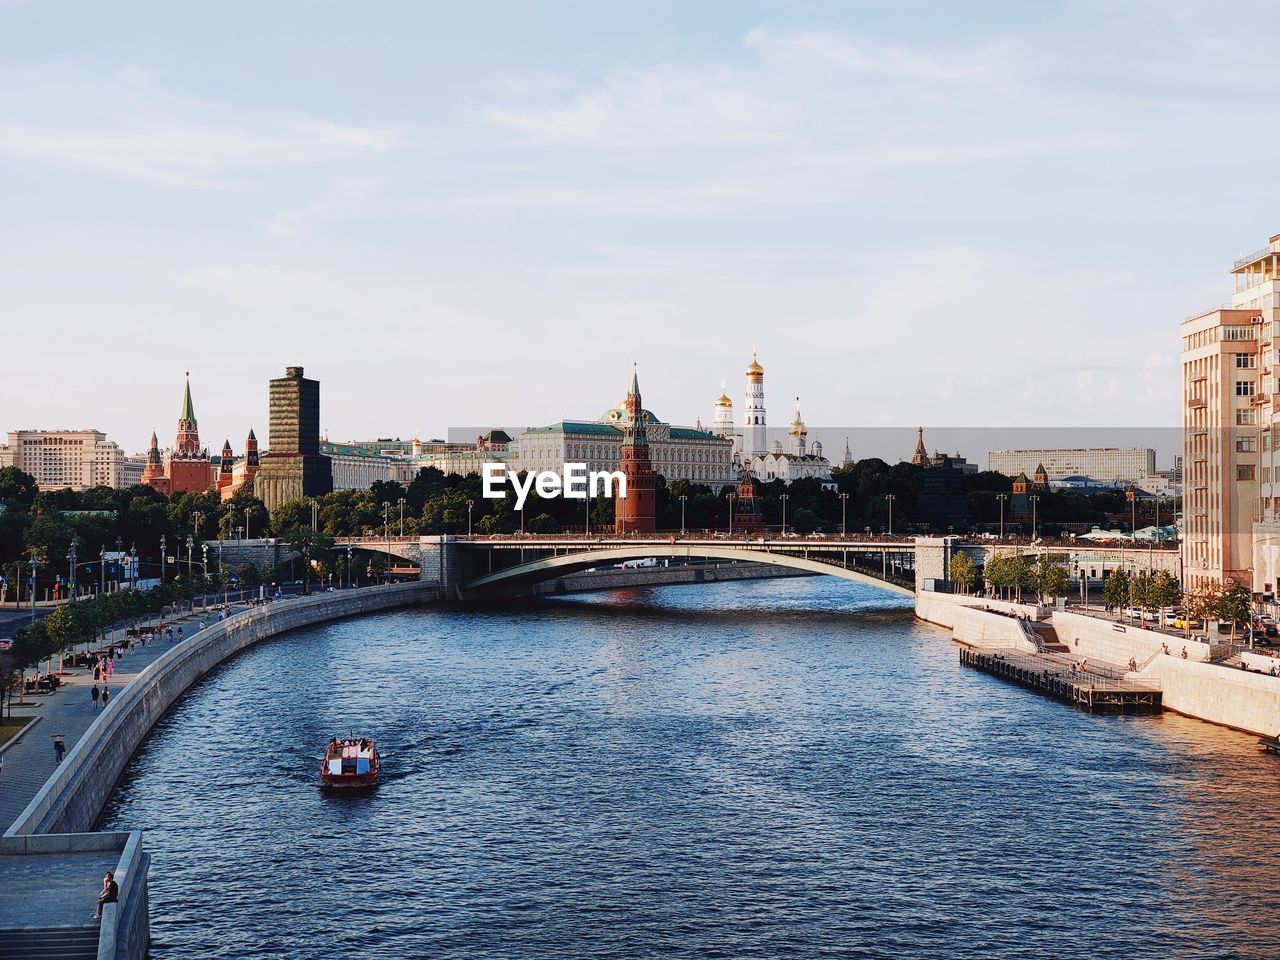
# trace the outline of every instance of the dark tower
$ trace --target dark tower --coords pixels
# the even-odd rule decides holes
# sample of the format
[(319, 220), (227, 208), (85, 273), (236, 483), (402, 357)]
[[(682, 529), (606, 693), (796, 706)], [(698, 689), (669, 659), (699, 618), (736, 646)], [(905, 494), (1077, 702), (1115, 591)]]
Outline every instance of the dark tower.
[(656, 475), (652, 467), (642, 400), (638, 384), (638, 377), (633, 371), (633, 381), (626, 399), (627, 419), (624, 429), (619, 468), (626, 478), (626, 496), (615, 496), (615, 533), (652, 532), (656, 529), (656, 505), (655, 499)]
[(318, 381), (304, 378), (302, 366), (287, 367), (285, 377), (271, 380), (269, 386), (269, 428), (268, 451), (261, 457), (261, 467), (254, 480), (255, 493), (271, 511), (284, 503), (332, 492), (332, 474), (330, 460), (319, 453), (320, 433), (320, 386)]
[(749, 466), (744, 466), (738, 487), (736, 499), (733, 504), (733, 532), (753, 533), (763, 531), (765, 526), (764, 518), (756, 484)]

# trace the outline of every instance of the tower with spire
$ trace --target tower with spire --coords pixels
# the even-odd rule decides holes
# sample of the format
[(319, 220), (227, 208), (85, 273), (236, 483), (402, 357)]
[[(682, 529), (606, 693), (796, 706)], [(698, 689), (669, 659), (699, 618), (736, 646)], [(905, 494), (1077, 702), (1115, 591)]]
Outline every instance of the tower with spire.
[(656, 475), (652, 466), (642, 399), (638, 382), (638, 374), (633, 370), (633, 380), (625, 402), (627, 418), (624, 426), (619, 468), (626, 478), (626, 493), (623, 497), (620, 490), (615, 495), (615, 532), (620, 534), (653, 532), (656, 528)]
[(807, 437), (807, 429), (802, 418), (799, 397), (796, 397), (795, 417), (789, 427), (789, 435), (791, 439), (791, 452), (793, 456), (802, 457), (806, 455)]
[(148, 453), (148, 462), (144, 470), (142, 481), (170, 497), (178, 493), (210, 491), (215, 485), (215, 478), (208, 450), (201, 447), (188, 374), (178, 421), (175, 445), (173, 451), (162, 457), (158, 447), (158, 439), (153, 431), (151, 449)]
[(911, 461), (912, 464), (923, 466), (928, 466), (930, 462), (928, 453), (923, 441), (923, 426), (918, 427), (917, 442)]
[(226, 438), (220, 454), (219, 470), (216, 483), (216, 488), (221, 498), (226, 499), (226, 490), (233, 484), (233, 469), (234, 455), (228, 438)]
[(712, 432), (723, 438), (731, 438), (735, 432), (733, 416), (733, 403), (726, 393), (724, 384), (722, 381), (722, 392), (715, 402), (715, 411), (712, 428)]
[(840, 468), (850, 468), (853, 464), (853, 460), (848, 436), (846, 438), (844, 452), (840, 464)]
[(767, 453), (766, 438), (767, 434), (763, 379), (764, 371), (753, 350), (753, 358), (746, 370), (746, 388), (742, 432), (742, 459), (744, 463), (752, 457)]

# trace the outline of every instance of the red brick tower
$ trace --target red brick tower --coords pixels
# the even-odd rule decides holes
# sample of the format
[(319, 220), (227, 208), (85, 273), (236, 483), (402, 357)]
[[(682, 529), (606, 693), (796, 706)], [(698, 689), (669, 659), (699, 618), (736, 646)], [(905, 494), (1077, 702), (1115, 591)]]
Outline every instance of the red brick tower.
[(197, 424), (188, 380), (185, 390), (182, 410), (179, 419), (175, 450), (168, 462), (169, 494), (188, 492), (200, 492), (210, 490), (214, 484), (211, 461), (207, 449), (201, 449)]
[(169, 482), (166, 475), (162, 455), (158, 447), (158, 435), (153, 431), (146, 465), (142, 474), (141, 483), (152, 487), (162, 494), (169, 495)]
[(653, 532), (655, 528), (656, 506), (655, 498), (656, 474), (652, 468), (642, 401), (637, 376), (633, 371), (633, 381), (626, 399), (628, 418), (624, 431), (619, 468), (626, 478), (626, 497), (615, 495), (615, 532), (619, 534)]
[(216, 490), (220, 492), (230, 487), (233, 481), (233, 454), (228, 437), (224, 442), (220, 457), (220, 463), (216, 485)]
[(738, 487), (736, 500), (733, 504), (733, 518), (732, 525), (734, 533), (756, 533), (764, 530), (765, 524), (762, 508), (759, 498), (757, 486), (749, 465), (744, 466)]

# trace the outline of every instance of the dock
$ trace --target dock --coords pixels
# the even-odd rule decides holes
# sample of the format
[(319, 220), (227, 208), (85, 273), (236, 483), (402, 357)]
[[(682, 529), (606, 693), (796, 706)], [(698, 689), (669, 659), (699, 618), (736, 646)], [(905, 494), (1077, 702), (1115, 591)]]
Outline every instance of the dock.
[(1049, 652), (1032, 654), (1013, 649), (960, 647), (960, 663), (1013, 682), (1069, 703), (1089, 712), (1136, 714), (1155, 714), (1162, 710), (1162, 693), (1158, 682), (1128, 679), (1122, 670), (1101, 665), (1090, 665), (1086, 671), (1072, 670), (1076, 660), (1068, 654)]

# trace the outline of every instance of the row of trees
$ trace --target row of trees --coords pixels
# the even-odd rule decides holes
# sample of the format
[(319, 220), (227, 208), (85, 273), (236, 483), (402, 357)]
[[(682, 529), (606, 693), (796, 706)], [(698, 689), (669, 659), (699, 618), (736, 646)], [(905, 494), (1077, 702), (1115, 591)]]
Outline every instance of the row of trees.
[(1154, 575), (1144, 571), (1131, 576), (1122, 570), (1109, 575), (1104, 585), (1103, 596), (1104, 605), (1109, 611), (1131, 607), (1146, 612), (1160, 610), (1162, 623), (1164, 610), (1171, 607), (1179, 609), (1189, 629), (1192, 622), (1216, 620), (1231, 624), (1233, 640), (1237, 629), (1250, 621), (1251, 597), (1247, 588), (1235, 582), (1225, 586), (1216, 583), (1182, 591), (1174, 577), (1166, 571), (1157, 571)]
[(1067, 595), (1070, 576), (1066, 566), (1066, 556), (1059, 554), (1045, 554), (1035, 558), (1019, 554), (998, 554), (990, 557), (982, 567), (978, 566), (967, 553), (957, 552), (951, 559), (948, 572), (950, 580), (966, 593), (972, 591), (980, 581), (986, 583), (993, 592), (1008, 599), (1021, 598), (1025, 591), (1032, 590), (1042, 602)]

